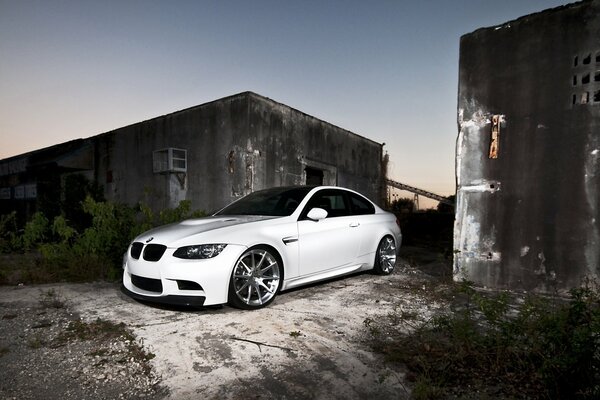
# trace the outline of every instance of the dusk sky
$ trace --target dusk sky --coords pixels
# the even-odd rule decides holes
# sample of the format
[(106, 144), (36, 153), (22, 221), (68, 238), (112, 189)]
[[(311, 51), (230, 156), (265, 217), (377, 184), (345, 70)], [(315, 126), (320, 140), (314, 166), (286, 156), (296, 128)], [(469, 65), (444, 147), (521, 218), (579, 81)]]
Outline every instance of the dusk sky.
[(527, 14), (568, 3), (558, 0), (288, 1), (54, 1), (0, 0), (0, 159), (70, 140), (86, 137), (248, 90), (252, 91), (379, 142), (384, 142), (391, 161), (390, 178), (444, 195), (455, 193), (454, 167), (459, 47), (460, 36), (480, 28), (500, 24)]

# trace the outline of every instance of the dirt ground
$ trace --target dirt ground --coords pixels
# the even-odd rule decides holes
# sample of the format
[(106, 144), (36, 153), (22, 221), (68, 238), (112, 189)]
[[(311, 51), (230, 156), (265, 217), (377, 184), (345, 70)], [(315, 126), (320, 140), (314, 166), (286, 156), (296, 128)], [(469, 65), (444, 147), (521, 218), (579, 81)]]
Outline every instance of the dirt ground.
[[(403, 249), (395, 273), (382, 277), (364, 273), (283, 293), (269, 307), (255, 311), (242, 311), (227, 306), (203, 309), (185, 309), (153, 306), (135, 301), (120, 292), (119, 285), (107, 283), (45, 285), (0, 287), (0, 399), (70, 398), (111, 399), (116, 398), (233, 399), (402, 399), (411, 396), (402, 371), (392, 369), (383, 362), (383, 357), (371, 351), (364, 323), (366, 318), (377, 319), (398, 307), (423, 315), (432, 314), (443, 305), (433, 303), (415, 289), (415, 282), (431, 279), (432, 275), (443, 275), (448, 268), (437, 257), (420, 249)], [(131, 337), (96, 337), (66, 341), (64, 332), (69, 332), (75, 320), (90, 324), (99, 319), (128, 327), (149, 356), (148, 369), (131, 350)]]

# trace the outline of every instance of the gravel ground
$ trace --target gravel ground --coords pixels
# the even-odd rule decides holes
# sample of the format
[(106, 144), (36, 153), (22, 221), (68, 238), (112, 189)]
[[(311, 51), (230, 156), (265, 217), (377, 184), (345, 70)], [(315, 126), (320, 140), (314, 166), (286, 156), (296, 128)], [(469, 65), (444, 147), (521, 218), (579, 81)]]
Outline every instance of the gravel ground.
[[(43, 285), (0, 288), (0, 399), (137, 399), (141, 398), (206, 399), (370, 399), (409, 398), (410, 392), (404, 381), (403, 371), (390, 369), (383, 361), (382, 356), (371, 351), (364, 323), (365, 319), (382, 318), (397, 307), (424, 315), (431, 314), (444, 305), (434, 304), (419, 292), (426, 289), (413, 284), (430, 278), (410, 265), (415, 261), (413, 256), (399, 260), (395, 273), (386, 277), (360, 274), (280, 294), (273, 304), (265, 309), (249, 312), (228, 307), (197, 310), (165, 308), (139, 303), (122, 294), (117, 285), (108, 283)], [(432, 270), (442, 269), (433, 256), (426, 264)]]
[[(42, 300), (36, 301), (0, 302), (0, 399), (136, 399), (140, 398), (155, 399), (164, 397), (166, 391), (158, 384), (159, 380), (137, 353), (132, 352), (132, 346), (137, 350), (139, 344), (128, 335), (115, 336), (112, 332), (108, 335), (102, 331), (92, 333), (93, 338), (83, 339), (76, 336), (79, 332), (72, 328), (91, 326), (81, 322), (79, 315), (71, 310), (68, 304), (59, 299), (52, 303)], [(46, 299), (50, 289), (39, 289), (40, 299)]]

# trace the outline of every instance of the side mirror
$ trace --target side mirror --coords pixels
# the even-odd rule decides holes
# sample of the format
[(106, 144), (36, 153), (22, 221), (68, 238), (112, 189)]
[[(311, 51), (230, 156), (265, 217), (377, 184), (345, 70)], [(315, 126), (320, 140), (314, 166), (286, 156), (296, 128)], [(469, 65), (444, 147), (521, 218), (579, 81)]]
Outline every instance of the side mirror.
[(310, 220), (317, 221), (317, 222), (321, 220), (326, 218), (328, 214), (327, 211), (321, 208), (313, 208), (308, 212), (307, 216)]

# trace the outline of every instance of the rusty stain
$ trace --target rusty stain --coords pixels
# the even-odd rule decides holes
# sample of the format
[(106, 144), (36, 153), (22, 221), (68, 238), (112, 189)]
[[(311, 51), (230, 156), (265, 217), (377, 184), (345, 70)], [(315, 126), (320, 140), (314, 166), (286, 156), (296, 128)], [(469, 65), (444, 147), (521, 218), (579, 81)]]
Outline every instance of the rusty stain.
[(228, 155), (228, 162), (229, 166), (228, 170), (230, 174), (234, 173), (234, 158), (235, 154), (234, 150), (231, 150)]
[(499, 146), (500, 124), (500, 115), (492, 115), (492, 134), (489, 153), (489, 159), (498, 159)]

